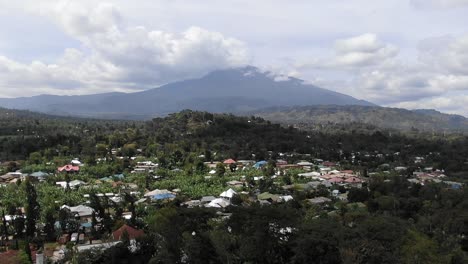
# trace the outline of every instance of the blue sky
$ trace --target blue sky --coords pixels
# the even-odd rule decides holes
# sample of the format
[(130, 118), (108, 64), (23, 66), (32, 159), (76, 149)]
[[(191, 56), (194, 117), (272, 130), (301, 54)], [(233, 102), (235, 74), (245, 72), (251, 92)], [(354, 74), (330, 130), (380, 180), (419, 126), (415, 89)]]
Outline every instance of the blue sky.
[(468, 115), (468, 0), (403, 0), (381, 1), (362, 0), (296, 1), (201, 0), (185, 1), (178, 0), (102, 1), (57, 1), (53, 0), (15, 1), (0, 0), (0, 97), (28, 96), (47, 93), (56, 94), (85, 94), (116, 91), (130, 92), (155, 87), (169, 82), (200, 76), (214, 69), (251, 65), (280, 74), (298, 77), (321, 87), (341, 92), (385, 106), (412, 108), (433, 108), (446, 112)]

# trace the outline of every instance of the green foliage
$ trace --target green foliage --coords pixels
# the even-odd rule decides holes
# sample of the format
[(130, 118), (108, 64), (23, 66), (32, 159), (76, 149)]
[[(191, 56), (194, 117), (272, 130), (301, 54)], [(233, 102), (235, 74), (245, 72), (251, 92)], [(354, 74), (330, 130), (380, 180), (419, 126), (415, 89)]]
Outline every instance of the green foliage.
[(225, 172), (226, 172), (224, 164), (220, 163), (219, 162), (216, 166), (216, 175), (219, 176), (224, 176)]
[(402, 253), (403, 263), (420, 264), (433, 264), (442, 263), (442, 260), (438, 253), (438, 247), (437, 243), (425, 235), (418, 232), (414, 230), (409, 230), (406, 236), (405, 235), (404, 243), (402, 247)]

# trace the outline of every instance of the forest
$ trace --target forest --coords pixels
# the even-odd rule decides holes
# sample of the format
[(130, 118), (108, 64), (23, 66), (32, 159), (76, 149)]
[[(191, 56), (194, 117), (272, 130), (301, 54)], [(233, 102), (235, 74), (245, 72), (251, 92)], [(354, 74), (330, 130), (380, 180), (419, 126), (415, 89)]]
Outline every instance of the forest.
[[(30, 112), (0, 109), (0, 175), (18, 171), (25, 174), (41, 171), (52, 175), (40, 183), (30, 177), (0, 187), (0, 206), (2, 216), (0, 252), (14, 240), (22, 263), (31, 263), (30, 245), (44, 250), (55, 245), (58, 237), (81, 231), (79, 221), (60, 205), (76, 206), (85, 204), (93, 209), (89, 239), (105, 239), (113, 232), (125, 224), (143, 231), (145, 235), (134, 240), (124, 237), (120, 243), (109, 248), (74, 251), (72, 243), (65, 244), (68, 250), (61, 262), (86, 263), (466, 263), (468, 259), (468, 191), (464, 186), (468, 181), (468, 136), (460, 134), (409, 133), (378, 129), (360, 124), (346, 128), (331, 126), (305, 130), (273, 123), (257, 117), (245, 117), (187, 110), (148, 121), (99, 120), (49, 116)], [(275, 162), (281, 159), (291, 165), (305, 160), (314, 162), (319, 159), (336, 163), (336, 169), (356, 171), (365, 181), (360, 187), (334, 185), (328, 189), (322, 186), (315, 189), (302, 188), (310, 181), (297, 176), (306, 171), (297, 168), (285, 170), (276, 167)], [(185, 206), (187, 201), (217, 195), (227, 189), (229, 181), (244, 181), (231, 200), (231, 205), (221, 209)], [(228, 159), (265, 161), (265, 168), (237, 170), (233, 167), (216, 166), (215, 172), (208, 180), (209, 163)], [(443, 171), (448, 181), (460, 183), (463, 187), (453, 188), (443, 182), (416, 183), (408, 181), (414, 174), (429, 168), (433, 171)], [(180, 190), (175, 199), (139, 204), (137, 194), (154, 189)], [(261, 193), (292, 196), (292, 201), (262, 204), (255, 198)], [(76, 174), (60, 173), (56, 170), (73, 159), (79, 159), (84, 164)], [(158, 164), (157, 170), (150, 173), (134, 173), (137, 163), (149, 160)], [(114, 202), (101, 198), (99, 193), (120, 193), (121, 201)], [(72, 179), (84, 182), (87, 186), (72, 189), (67, 185)], [(325, 203), (316, 204), (309, 201), (317, 197), (328, 198)], [(57, 181), (66, 181), (67, 188), (56, 187)], [(333, 195), (334, 191), (347, 196), (345, 200)], [(5, 215), (16, 216), (12, 222), (7, 223)], [(399, 173), (391, 168), (405, 166), (405, 170)], [(253, 177), (272, 176), (256, 181)], [(124, 213), (130, 213), (132, 218), (124, 218)], [(318, 162), (311, 170), (320, 168)], [(288, 184), (292, 189), (283, 189)]]

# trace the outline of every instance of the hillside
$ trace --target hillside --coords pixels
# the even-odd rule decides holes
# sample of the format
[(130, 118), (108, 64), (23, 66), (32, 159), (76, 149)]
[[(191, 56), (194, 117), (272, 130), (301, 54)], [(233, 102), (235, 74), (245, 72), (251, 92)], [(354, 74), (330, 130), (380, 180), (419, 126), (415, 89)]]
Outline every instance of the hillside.
[(368, 106), (340, 106), (333, 105), (329, 106), (284, 107), (269, 108), (249, 113), (276, 122), (291, 124), (347, 124), (356, 123), (367, 124), (378, 127), (396, 129), (406, 131), (412, 130), (425, 131), (468, 131), (468, 119), (462, 116), (446, 114), (433, 110), (409, 110), (396, 108), (392, 108)]
[(168, 84), (157, 88), (135, 93), (111, 93), (81, 96), (66, 96), (46, 95), (18, 98), (0, 98), (0, 106), (15, 109), (23, 109), (59, 115), (66, 115), (113, 119), (148, 119), (187, 109), (215, 112), (236, 112), (257, 110), (265, 107), (305, 105), (324, 105), (328, 104), (343, 105), (373, 105), (372, 103), (356, 99), (350, 96), (317, 87), (295, 78), (280, 79), (268, 72), (261, 72), (258, 68), (250, 67), (214, 71), (198, 79), (187, 80)]

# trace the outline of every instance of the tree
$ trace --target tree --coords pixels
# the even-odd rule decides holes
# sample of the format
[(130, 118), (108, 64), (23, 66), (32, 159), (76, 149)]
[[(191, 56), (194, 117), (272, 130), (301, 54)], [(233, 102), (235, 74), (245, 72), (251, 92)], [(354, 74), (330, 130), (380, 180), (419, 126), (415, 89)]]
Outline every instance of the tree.
[(219, 176), (223, 176), (225, 174), (226, 170), (224, 164), (220, 163), (219, 162), (216, 166), (216, 175)]
[(30, 247), (29, 239), (26, 239), (25, 244), (24, 250), (28, 258), (30, 264), (31, 262), (32, 264), (32, 255)]
[(13, 223), (15, 231), (15, 237), (18, 238), (22, 238), (23, 236), (24, 229), (25, 225), (25, 220), (23, 216), (24, 215), (17, 215), (13, 221)]
[(348, 196), (348, 200), (351, 202), (364, 202), (368, 200), (369, 198), (369, 191), (366, 189), (368, 188), (351, 188), (349, 191)]
[(2, 222), (3, 234), (5, 238), (5, 241), (8, 241), (9, 240), (8, 236), (9, 237), (8, 231), (6, 218), (5, 215), (5, 210), (2, 210)]
[(441, 258), (437, 255), (438, 249), (437, 243), (425, 235), (414, 230), (409, 230), (405, 238), (404, 243), (402, 246), (402, 257), (403, 263), (413, 264), (432, 264), (441, 263)]
[(54, 214), (52, 210), (47, 210), (45, 217), (45, 221), (44, 232), (46, 233), (46, 237), (48, 241), (54, 241), (56, 237), (55, 232), (55, 220)]
[(95, 211), (92, 212), (91, 227), (91, 239), (98, 239), (100, 236), (99, 232), (97, 232), (97, 220)]
[(32, 238), (35, 236), (36, 228), (36, 223), (40, 215), (40, 206), (37, 200), (37, 193), (35, 188), (32, 184), (29, 177), (27, 177), (25, 183), (26, 192), (27, 196), (26, 215), (26, 235), (28, 238)]
[(131, 217), (130, 222), (133, 227), (136, 223), (136, 208), (135, 204), (136, 200), (134, 196), (127, 192), (125, 192), (124, 195), (124, 200), (128, 205), (129, 210), (131, 213)]
[(32, 152), (31, 154), (30, 152), (29, 158), (29, 162), (33, 164), (40, 164), (42, 161), (42, 156), (40, 152)]
[(230, 164), (229, 167), (231, 172), (235, 172), (237, 168), (237, 165), (234, 163)]

